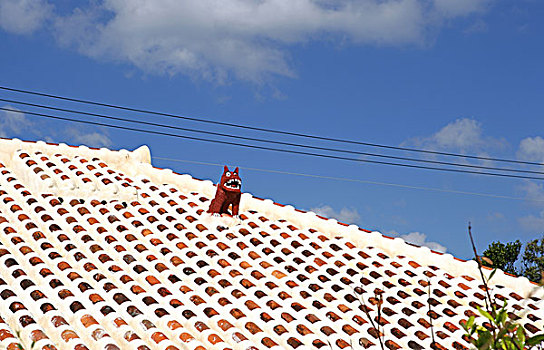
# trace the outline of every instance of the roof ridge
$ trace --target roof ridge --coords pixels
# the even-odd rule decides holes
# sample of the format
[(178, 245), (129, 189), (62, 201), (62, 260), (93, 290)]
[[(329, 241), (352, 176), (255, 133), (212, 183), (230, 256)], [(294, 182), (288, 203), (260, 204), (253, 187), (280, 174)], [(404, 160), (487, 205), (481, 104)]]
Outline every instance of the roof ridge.
[(11, 139), (7, 138), (0, 138), (0, 153), (5, 153), (12, 154), (20, 149), (32, 150), (37, 149), (41, 151), (45, 150), (49, 151), (53, 148), (59, 147), (64, 155), (72, 155), (85, 156), (92, 155), (114, 164), (119, 163), (119, 159), (126, 163), (128, 161), (140, 163), (151, 163), (151, 155), (148, 145), (143, 145), (131, 151), (125, 149), (113, 150), (104, 147), (102, 148), (89, 147), (85, 145), (71, 145), (64, 143), (53, 143), (42, 141), (23, 140), (16, 138)]

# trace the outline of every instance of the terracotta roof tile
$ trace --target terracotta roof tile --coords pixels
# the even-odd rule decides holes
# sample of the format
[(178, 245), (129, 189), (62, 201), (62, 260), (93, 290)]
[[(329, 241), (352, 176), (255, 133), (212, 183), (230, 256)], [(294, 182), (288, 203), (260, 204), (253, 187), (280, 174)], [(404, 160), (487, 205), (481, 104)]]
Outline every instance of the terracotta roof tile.
[[(471, 263), (408, 245), (401, 241), (321, 218), (316, 215), (244, 194), (242, 211), (239, 222), (230, 218), (214, 218), (205, 213), (214, 189), (211, 183), (150, 167), (148, 151), (118, 152), (12, 141), (17, 144), (16, 158), (1, 159), (0, 186), (0, 344), (14, 348), (18, 342), (13, 329), (21, 330), (26, 346), (34, 340), (41, 349), (50, 346), (65, 349), (237, 349), (350, 347), (376, 347), (378, 334), (365, 315), (365, 308), (375, 318), (379, 299), (383, 301), (381, 318), (372, 320), (382, 325), (389, 349), (429, 349), (431, 344), (430, 323), (432, 319), (438, 349), (464, 349), (468, 347), (461, 324), (482, 305), (484, 292)], [(519, 320), (530, 335), (543, 329), (542, 294), (527, 298), (529, 287), (520, 287), (522, 279), (503, 275), (493, 293), (498, 300), (506, 300), (512, 310), (530, 310)]]

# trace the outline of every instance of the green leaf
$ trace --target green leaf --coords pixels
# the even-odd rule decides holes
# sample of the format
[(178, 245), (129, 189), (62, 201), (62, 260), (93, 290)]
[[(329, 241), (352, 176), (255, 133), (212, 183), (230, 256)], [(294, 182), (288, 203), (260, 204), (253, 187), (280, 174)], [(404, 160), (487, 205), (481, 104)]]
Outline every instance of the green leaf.
[(514, 350), (518, 348), (515, 347), (514, 341), (517, 344), (520, 349), (523, 349), (523, 346), (520, 346), (518, 342), (516, 342), (509, 338), (504, 338), (506, 339), (503, 339), (505, 347), (505, 349), (511, 350), (510, 349)]
[(498, 333), (497, 332), (496, 339), (500, 339), (504, 338), (504, 337), (508, 331), (506, 328), (502, 328)]
[(515, 344), (517, 345), (517, 349), (526, 349), (525, 344), (524, 342), (519, 342), (521, 341), (514, 340)]
[(504, 325), (506, 321), (507, 315), (506, 309), (502, 308), (497, 316), (497, 324), (502, 325)]
[(487, 331), (484, 331), (478, 332), (478, 338), (476, 344), (479, 350), (486, 350), (490, 348), (492, 341), (492, 336), (490, 332), (486, 330)]
[(477, 309), (480, 313), (480, 314), (488, 319), (492, 322), (495, 322), (494, 318), (486, 311), (479, 307), (477, 307)]
[(516, 333), (516, 337), (519, 342), (523, 344), (525, 343), (526, 339), (525, 333), (523, 327), (521, 327), (521, 326), (517, 328)]
[(507, 338), (502, 338), (502, 339), (498, 337), (500, 339), (499, 344), (500, 344), (500, 348), (505, 349), (505, 350), (514, 349), (514, 346), (510, 338), (506, 337)]
[(506, 326), (506, 329), (510, 332), (514, 332), (517, 328), (518, 326), (519, 328), (519, 325), (515, 323), (507, 322), (505, 328)]
[(470, 316), (466, 323), (463, 324), (464, 329), (467, 331), (473, 326), (475, 318), (474, 316)]
[(543, 341), (544, 343), (544, 334), (539, 334), (537, 335), (532, 337), (528, 339), (527, 338), (526, 344), (530, 346), (534, 346), (542, 343)]
[(497, 268), (494, 268), (492, 272), (490, 274), (487, 280), (489, 282), (495, 274), (497, 270)]

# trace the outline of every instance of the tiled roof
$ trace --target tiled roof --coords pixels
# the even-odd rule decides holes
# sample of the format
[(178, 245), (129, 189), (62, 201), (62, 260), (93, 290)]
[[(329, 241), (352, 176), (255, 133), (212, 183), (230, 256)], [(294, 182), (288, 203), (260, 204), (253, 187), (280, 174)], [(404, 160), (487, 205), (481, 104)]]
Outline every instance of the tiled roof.
[[(212, 217), (205, 212), (214, 193), (213, 183), (151, 167), (148, 147), (131, 152), (5, 140), (0, 141), (0, 345), (15, 350), (20, 342), (25, 348), (44, 349), (236, 349), (377, 348), (378, 340), (358, 298), (363, 298), (371, 316), (376, 317), (376, 292), (384, 297), (380, 320), (389, 349), (431, 349), (431, 319), (439, 349), (464, 349), (470, 346), (463, 337), (462, 322), (484, 305), (484, 292), (474, 262), (466, 262), (394, 239), (322, 218), (246, 194), (242, 196), (240, 219)], [(542, 293), (530, 295), (535, 287), (524, 278), (515, 278), (499, 272), (494, 278), (493, 296), (506, 301), (530, 335), (544, 327), (544, 305)]]

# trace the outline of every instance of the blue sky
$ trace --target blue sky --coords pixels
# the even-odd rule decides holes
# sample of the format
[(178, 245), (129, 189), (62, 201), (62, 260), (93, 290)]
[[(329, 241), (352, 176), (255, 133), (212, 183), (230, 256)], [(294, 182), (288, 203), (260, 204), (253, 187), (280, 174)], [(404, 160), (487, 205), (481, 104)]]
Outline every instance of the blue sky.
[[(225, 0), (221, 1), (113, 0), (78, 2), (63, 0), (0, 0), (0, 85), (234, 123), (375, 143), (496, 157), (544, 162), (544, 72), (543, 27), (544, 3), (534, 0), (289, 0)], [(64, 123), (4, 112), (0, 121), (0, 136), (132, 149), (142, 144), (150, 145), (152, 156), (394, 184), (490, 194), (518, 198), (506, 199), (243, 170), (244, 190), (258, 196), (308, 209), (423, 244), (444, 249), (461, 258), (471, 257), (466, 232), (467, 221), (472, 221), (480, 249), (494, 240), (532, 239), (544, 234), (544, 191), (543, 182), (446, 173), (305, 157)], [(1, 91), (0, 98), (25, 100), (143, 120), (234, 133), (238, 135), (301, 142), (307, 141), (162, 118), (87, 107)], [(221, 167), (154, 159), (154, 165), (216, 181), (221, 173)], [(361, 152), (383, 152), (372, 148), (348, 146)], [(494, 167), (502, 164), (485, 162)]]

